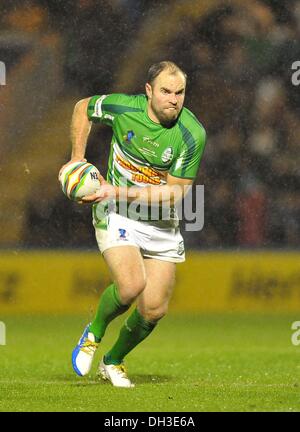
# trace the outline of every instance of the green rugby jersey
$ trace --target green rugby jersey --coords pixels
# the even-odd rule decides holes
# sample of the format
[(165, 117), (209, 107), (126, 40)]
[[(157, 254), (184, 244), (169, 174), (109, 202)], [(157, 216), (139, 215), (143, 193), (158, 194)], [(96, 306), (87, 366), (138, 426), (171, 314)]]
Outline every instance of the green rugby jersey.
[(113, 133), (108, 165), (107, 182), (117, 186), (133, 186), (164, 185), (168, 174), (180, 178), (195, 179), (205, 146), (206, 136), (205, 130), (202, 125), (197, 119), (187, 108), (183, 108), (174, 125), (168, 128), (152, 121), (149, 117), (147, 111), (147, 97), (143, 94), (138, 95), (110, 94), (111, 95), (93, 96), (90, 100), (87, 113), (89, 120), (95, 123), (100, 122), (112, 127)]

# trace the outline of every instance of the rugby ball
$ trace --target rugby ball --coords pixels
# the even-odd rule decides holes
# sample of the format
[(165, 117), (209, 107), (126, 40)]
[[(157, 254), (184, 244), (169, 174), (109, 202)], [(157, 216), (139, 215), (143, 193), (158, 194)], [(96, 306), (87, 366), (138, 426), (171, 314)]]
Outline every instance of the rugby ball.
[(59, 178), (63, 192), (70, 200), (75, 201), (80, 201), (82, 197), (93, 194), (100, 189), (100, 183), (98, 177), (99, 172), (97, 168), (93, 165), (87, 162), (74, 162), (74, 163), (67, 165), (62, 171)]

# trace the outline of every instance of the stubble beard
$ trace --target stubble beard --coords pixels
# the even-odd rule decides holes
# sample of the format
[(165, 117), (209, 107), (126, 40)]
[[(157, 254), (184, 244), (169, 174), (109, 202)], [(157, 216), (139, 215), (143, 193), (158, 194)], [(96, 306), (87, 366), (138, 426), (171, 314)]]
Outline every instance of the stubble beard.
[(159, 111), (154, 107), (152, 103), (151, 104), (151, 108), (157, 118), (162, 126), (167, 127), (172, 127), (177, 120), (179, 113), (177, 110), (178, 109), (174, 110), (174, 115), (169, 117), (170, 116), (167, 116), (163, 110)]

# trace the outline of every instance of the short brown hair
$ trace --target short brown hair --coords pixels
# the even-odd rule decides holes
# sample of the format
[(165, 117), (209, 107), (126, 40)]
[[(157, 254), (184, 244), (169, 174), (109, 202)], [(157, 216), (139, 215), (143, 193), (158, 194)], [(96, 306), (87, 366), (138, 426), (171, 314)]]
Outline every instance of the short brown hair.
[(171, 61), (162, 61), (157, 63), (156, 63), (151, 66), (148, 71), (147, 80), (148, 83), (152, 85), (156, 77), (163, 71), (167, 69), (170, 71), (170, 74), (175, 74), (179, 72), (181, 72), (187, 80), (187, 76), (185, 72), (173, 62)]

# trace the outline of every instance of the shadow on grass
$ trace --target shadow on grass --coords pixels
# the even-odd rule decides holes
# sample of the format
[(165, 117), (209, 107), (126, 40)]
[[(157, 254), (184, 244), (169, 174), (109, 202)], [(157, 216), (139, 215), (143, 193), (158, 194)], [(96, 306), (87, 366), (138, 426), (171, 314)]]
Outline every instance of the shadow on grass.
[(175, 380), (173, 376), (163, 375), (153, 375), (139, 374), (135, 374), (130, 377), (134, 383), (139, 384), (154, 384), (169, 383)]
[[(73, 375), (66, 374), (64, 375), (54, 375), (51, 377), (54, 381), (67, 384), (72, 386), (76, 386), (80, 387), (84, 386), (105, 385), (110, 383), (95, 376), (89, 376), (80, 378)], [(173, 376), (161, 375), (133, 374), (135, 375), (130, 375), (130, 379), (136, 384), (154, 384), (171, 383), (176, 379)]]
[(62, 383), (68, 384), (76, 386), (82, 386), (87, 385), (85, 386), (99, 384), (100, 380), (95, 376), (89, 376), (81, 377), (74, 375), (76, 374), (71, 374), (65, 373), (67, 374), (61, 374), (51, 375), (51, 380), (53, 380), (53, 382)]

